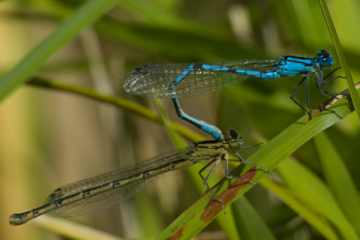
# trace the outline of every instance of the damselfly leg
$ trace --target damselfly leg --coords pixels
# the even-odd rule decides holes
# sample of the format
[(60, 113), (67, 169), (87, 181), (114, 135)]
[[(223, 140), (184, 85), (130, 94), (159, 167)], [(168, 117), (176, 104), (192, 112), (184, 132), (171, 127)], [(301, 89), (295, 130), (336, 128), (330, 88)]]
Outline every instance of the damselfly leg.
[[(308, 98), (309, 98), (308, 95), (309, 95), (308, 91), (306, 87), (307, 84), (303, 84), (308, 82), (309, 78), (307, 75), (300, 80), (290, 96), (290, 98), (302, 111), (308, 115), (308, 120), (311, 120), (312, 118), (312, 114), (307, 102), (309, 101)], [(305, 103), (305, 105), (304, 105), (300, 102), (298, 98), (299, 96), (299, 91), (301, 87), (304, 87)]]

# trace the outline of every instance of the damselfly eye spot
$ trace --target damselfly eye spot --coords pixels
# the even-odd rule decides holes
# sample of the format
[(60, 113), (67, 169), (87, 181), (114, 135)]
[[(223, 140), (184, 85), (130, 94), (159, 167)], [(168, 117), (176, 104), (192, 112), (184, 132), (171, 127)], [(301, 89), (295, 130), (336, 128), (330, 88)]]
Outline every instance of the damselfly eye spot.
[(229, 135), (230, 139), (238, 139), (239, 137), (239, 136), (238, 132), (234, 129), (230, 129), (229, 131)]

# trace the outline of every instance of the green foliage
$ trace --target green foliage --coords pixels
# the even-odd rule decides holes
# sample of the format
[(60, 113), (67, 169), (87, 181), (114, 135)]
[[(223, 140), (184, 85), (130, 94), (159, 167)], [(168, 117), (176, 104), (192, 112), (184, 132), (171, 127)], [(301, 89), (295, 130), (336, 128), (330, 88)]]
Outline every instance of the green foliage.
[(55, 31), (36, 47), (26, 56), (9, 72), (4, 75), (0, 80), (0, 99), (3, 99), (10, 94), (38, 71), (42, 65), (46, 63), (49, 57), (79, 34), (81, 30), (95, 21), (114, 6), (116, 0), (92, 0), (83, 5), (78, 11), (64, 21)]
[(360, 97), (355, 88), (351, 71), (348, 65), (344, 55), (340, 40), (336, 31), (335, 26), (330, 15), (330, 13), (325, 0), (319, 0), (322, 12), (325, 20), (327, 24), (332, 41), (334, 45), (337, 57), (342, 68), (345, 74), (345, 75), (349, 89), (349, 90), (354, 106), (359, 117), (360, 119)]
[[(317, 214), (326, 218), (338, 228), (341, 234), (344, 239), (356, 239), (357, 237), (355, 231), (345, 217), (343, 212), (342, 212), (327, 186), (311, 172), (307, 171), (305, 167), (295, 161), (284, 161), (278, 168), (281, 175), (285, 180), (291, 190), (300, 200), (304, 204), (308, 205), (310, 209), (314, 211)], [(310, 181), (311, 183), (311, 187), (307, 186)], [(292, 174), (296, 171), (296, 175)]]
[(264, 221), (258, 214), (251, 204), (246, 198), (243, 197), (234, 202), (232, 206), (236, 220), (237, 226), (238, 231), (240, 236), (244, 239), (254, 240), (257, 239), (264, 239), (275, 240), (276, 238), (274, 237)]
[[(356, 174), (360, 168), (359, 157), (359, 121), (344, 99), (330, 110), (315, 114), (310, 122), (305, 116), (297, 120), (300, 113), (287, 97), (298, 79), (285, 79), (276, 82), (260, 82), (253, 80), (229, 86), (217, 96), (218, 124), (222, 129), (235, 128), (248, 140), (267, 139), (249, 159), (249, 163), (235, 167), (234, 179), (226, 179), (216, 174), (209, 181), (213, 189), (205, 194), (197, 172), (203, 166), (193, 166), (188, 170), (184, 181), (186, 186), (180, 189), (180, 206), (174, 206), (171, 213), (162, 210), (160, 202), (149, 196), (137, 198), (137, 217), (140, 223), (139, 234), (148, 239), (176, 239), (190, 239), (214, 230), (224, 232), (228, 239), (294, 239), (296, 235), (302, 234), (308, 239), (324, 238), (329, 239), (360, 239), (360, 209), (358, 188), (360, 181)], [(157, 104), (159, 111), (152, 111), (146, 106), (124, 97), (104, 95), (95, 89), (48, 79), (61, 79), (55, 71), (66, 70), (75, 77), (75, 72), (86, 73), (95, 68), (90, 60), (91, 54), (76, 53), (77, 57), (70, 56), (70, 63), (86, 62), (85, 68), (68, 67), (57, 62), (48, 63), (48, 59), (64, 49), (88, 27), (94, 28), (104, 55), (102, 64), (110, 69), (112, 65), (111, 59), (122, 59), (126, 71), (138, 63), (175, 61), (180, 62), (203, 61), (233, 61), (249, 58), (264, 58), (297, 52), (313, 54), (320, 48), (329, 48), (338, 56), (337, 63), (345, 74), (355, 110), (360, 117), (359, 91), (355, 89), (352, 72), (357, 73), (360, 66), (359, 46), (354, 43), (345, 32), (354, 32), (354, 39), (358, 34), (351, 20), (356, 18), (350, 10), (347, 16), (331, 18), (330, 12), (337, 16), (336, 10), (342, 6), (343, 1), (337, 0), (331, 1), (328, 8), (325, 2), (290, 0), (283, 1), (269, 0), (264, 4), (254, 1), (235, 6), (217, 1), (181, 1), (177, 0), (137, 1), (96, 0), (88, 1), (20, 1), (6, 17), (35, 25), (45, 22), (58, 25), (51, 33), (0, 78), (0, 99), (4, 100), (27, 82), (29, 86), (76, 95), (115, 107), (126, 115), (123, 128), (136, 128), (128, 120), (135, 116), (162, 126), (171, 142), (179, 149), (188, 146), (186, 140), (196, 142), (207, 138), (182, 124), (175, 122), (167, 116), (165, 105)], [(76, 239), (88, 239), (89, 234), (84, 227), (70, 222), (44, 218), (35, 223), (48, 231)], [(198, 113), (205, 109), (201, 104), (210, 101), (211, 108), (216, 105), (212, 95), (202, 98), (194, 97), (192, 112)], [(94, 231), (89, 233), (101, 239), (118, 239), (113, 236)], [(121, 142), (132, 142), (132, 136), (116, 133)], [(327, 100), (313, 91), (312, 96), (317, 104)], [(343, 89), (339, 80), (331, 86), (333, 93)], [(355, 0), (345, 2), (349, 9), (359, 7)], [(135, 145), (134, 152), (149, 147)], [(138, 130), (139, 139), (148, 132)], [(20, 9), (25, 5), (30, 9), (27, 13)], [(118, 81), (120, 77), (116, 75), (115, 87), (119, 85)], [(243, 33), (248, 27), (251, 32)], [(254, 175), (253, 166), (258, 168)], [(46, 69), (47, 78), (43, 76)], [(258, 181), (262, 188), (256, 186)]]
[(353, 227), (353, 228), (357, 230), (359, 235), (360, 223), (360, 207), (358, 203), (358, 195), (356, 187), (353, 181), (351, 176), (338, 153), (337, 153), (336, 149), (329, 140), (324, 133), (318, 135), (315, 139), (317, 150), (319, 154), (319, 158), (321, 162), (324, 174), (329, 186), (330, 190), (333, 194), (337, 201), (340, 207)]

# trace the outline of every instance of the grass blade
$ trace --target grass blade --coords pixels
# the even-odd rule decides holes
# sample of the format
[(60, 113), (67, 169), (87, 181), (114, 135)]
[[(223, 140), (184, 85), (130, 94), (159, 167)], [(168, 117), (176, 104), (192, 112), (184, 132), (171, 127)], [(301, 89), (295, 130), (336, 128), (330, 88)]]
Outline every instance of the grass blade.
[[(99, 102), (111, 105), (120, 109), (122, 109), (156, 123), (162, 123), (162, 121), (158, 114), (143, 106), (139, 104), (129, 100), (122, 98), (102, 94), (93, 89), (63, 83), (59, 81), (49, 80), (39, 77), (34, 77), (26, 83), (30, 86), (56, 91), (72, 94), (90, 99)], [(203, 138), (198, 134), (181, 124), (172, 122), (168, 124), (184, 137), (193, 141), (199, 141)]]
[(325, 217), (335, 225), (339, 230), (344, 239), (358, 239), (355, 230), (348, 221), (336, 201), (332, 194), (325, 184), (313, 173), (307, 169), (297, 161), (288, 159), (290, 160), (284, 161), (277, 168), (291, 190), (301, 201), (316, 213)]
[(243, 239), (252, 240), (265, 239), (270, 240), (274, 240), (276, 239), (273, 235), (271, 231), (261, 217), (252, 206), (251, 203), (244, 197), (240, 197), (232, 206), (237, 226), (238, 231), (240, 235)]
[(20, 86), (35, 73), (39, 70), (41, 66), (45, 64), (49, 57), (75, 37), (82, 29), (91, 24), (114, 6), (117, 1), (115, 0), (93, 0), (89, 1), (85, 1), (84, 5), (79, 8), (75, 13), (63, 22), (60, 26), (35, 48), (30, 51), (12, 70), (0, 78), (0, 100), (2, 100), (13, 91)]
[(325, 176), (331, 190), (338, 202), (341, 208), (354, 228), (358, 230), (358, 235), (360, 235), (360, 214), (359, 195), (355, 185), (341, 158), (333, 145), (324, 133), (318, 135), (315, 139), (315, 143), (318, 152)]
[(333, 229), (331, 224), (322, 217), (303, 204), (298, 197), (294, 195), (295, 194), (284, 187), (272, 181), (268, 178), (262, 178), (260, 182), (261, 184), (272, 192), (278, 197), (287, 205), (297, 213), (309, 223), (327, 239), (332, 240), (337, 240), (338, 238), (336, 233)]
[(340, 40), (336, 31), (336, 29), (331, 17), (326, 1), (327, 0), (319, 0), (320, 7), (331, 37), (333, 43), (335, 48), (337, 58), (345, 74), (351, 98), (356, 111), (359, 118), (360, 118), (360, 97), (358, 93), (355, 88), (351, 72), (344, 55)]
[(35, 224), (50, 231), (72, 239), (87, 240), (96, 240), (100, 239), (105, 240), (122, 240), (123, 238), (116, 237), (107, 233), (95, 230), (93, 228), (72, 222), (59, 218), (52, 217), (45, 215), (34, 220), (34, 225)]

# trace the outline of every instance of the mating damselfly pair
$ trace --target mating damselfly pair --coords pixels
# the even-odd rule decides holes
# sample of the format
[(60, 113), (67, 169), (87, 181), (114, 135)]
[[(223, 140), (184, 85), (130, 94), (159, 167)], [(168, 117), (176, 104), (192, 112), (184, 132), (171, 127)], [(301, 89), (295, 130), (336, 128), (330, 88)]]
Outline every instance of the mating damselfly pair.
[[(145, 65), (135, 69), (131, 73), (124, 86), (125, 90), (131, 93), (157, 96), (170, 96), (174, 104), (179, 117), (191, 123), (212, 136), (214, 140), (198, 143), (182, 151), (176, 152), (169, 155), (158, 157), (132, 169), (115, 171), (60, 187), (53, 192), (41, 206), (25, 212), (11, 215), (10, 223), (16, 225), (22, 224), (32, 219), (47, 213), (58, 211), (95, 201), (114, 194), (120, 193), (162, 173), (200, 162), (206, 162), (205, 166), (199, 173), (206, 185), (208, 177), (215, 164), (222, 160), (225, 164), (225, 176), (229, 176), (228, 155), (233, 153), (239, 161), (246, 162), (241, 153), (244, 142), (233, 133), (229, 138), (225, 138), (222, 132), (217, 127), (188, 115), (182, 110), (179, 100), (178, 95), (190, 93), (202, 89), (214, 88), (230, 81), (224, 75), (228, 74), (232, 76), (231, 80), (253, 77), (265, 80), (299, 76), (303, 77), (298, 87), (312, 77), (315, 78), (316, 85), (322, 94), (327, 94), (323, 87), (325, 80), (323, 70), (333, 65), (333, 60), (330, 54), (325, 50), (321, 50), (315, 57), (285, 56), (275, 60), (254, 61), (250, 60), (234, 64), (217, 65), (211, 64), (191, 64)], [(307, 107), (303, 106), (292, 96), (294, 102), (307, 112)], [(208, 175), (203, 175), (204, 170), (210, 168)]]

